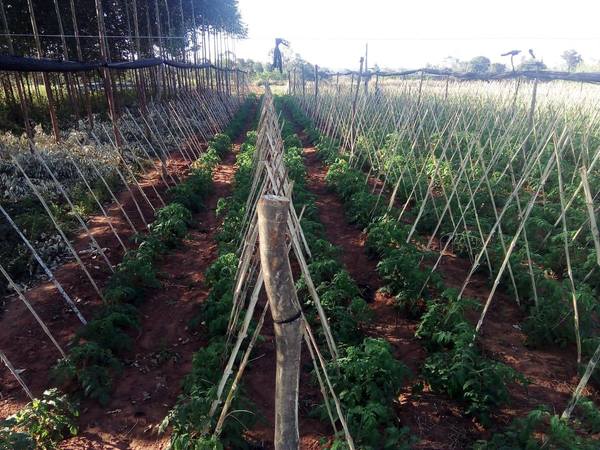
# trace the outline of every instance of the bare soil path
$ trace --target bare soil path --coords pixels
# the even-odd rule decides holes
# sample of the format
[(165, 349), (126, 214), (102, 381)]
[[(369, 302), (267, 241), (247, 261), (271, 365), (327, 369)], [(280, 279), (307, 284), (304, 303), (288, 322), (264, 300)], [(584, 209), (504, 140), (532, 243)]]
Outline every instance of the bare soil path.
[[(394, 306), (394, 300), (390, 295), (380, 291), (383, 284), (376, 271), (376, 261), (368, 257), (365, 247), (366, 234), (357, 227), (348, 223), (343, 205), (337, 195), (328, 188), (325, 180), (327, 169), (318, 158), (315, 147), (305, 147), (304, 152), (306, 165), (308, 172), (308, 189), (317, 196), (316, 202), (321, 222), (325, 225), (325, 231), (328, 240), (342, 249), (341, 259), (345, 267), (356, 281), (361, 289), (374, 314), (373, 321), (366, 331), (369, 336), (384, 338), (392, 344), (395, 356), (410, 368), (413, 374), (417, 374), (426, 356), (426, 352), (414, 336), (418, 323), (403, 316)], [(470, 421), (461, 415), (459, 409), (448, 399), (425, 392), (416, 399), (408, 389), (401, 395), (398, 413), (402, 426), (409, 426), (413, 434), (419, 436), (420, 444), (415, 448), (430, 449), (453, 448), (450, 443), (451, 439), (462, 440), (474, 431)]]
[[(204, 283), (204, 272), (217, 256), (215, 237), (222, 223), (215, 214), (218, 199), (229, 195), (235, 169), (235, 156), (243, 136), (234, 145), (234, 153), (229, 152), (213, 173), (213, 190), (205, 202), (205, 208), (193, 217), (194, 224), (178, 248), (165, 255), (157, 264), (162, 287), (151, 293), (140, 308), (141, 329), (134, 339), (134, 346), (124, 365), (124, 371), (114, 379), (115, 387), (108, 405), (103, 407), (92, 401), (84, 401), (80, 408), (80, 434), (61, 443), (61, 449), (163, 449), (169, 437), (156, 434), (158, 426), (175, 402), (180, 390), (181, 379), (190, 371), (193, 354), (203, 343), (199, 334), (188, 329), (187, 325), (198, 306), (209, 295)], [(26, 369), (23, 376), (34, 394), (38, 395), (51, 384), (49, 370), (60, 356), (19, 300), (10, 298), (0, 319), (0, 343), (16, 367)], [(45, 282), (33, 287), (26, 295), (65, 350), (81, 324), (65, 306), (52, 284)], [(75, 263), (68, 261), (56, 270), (55, 275), (67, 291), (77, 302), (84, 315), (91, 318), (101, 302)], [(4, 417), (18, 411), (28, 400), (6, 369), (2, 366), (0, 373), (1, 388), (0, 415)], [(96, 216), (89, 219), (89, 228), (114, 265), (121, 261), (123, 253), (104, 216)], [(134, 235), (116, 204), (108, 209), (114, 227), (128, 247), (135, 245), (127, 239)], [(83, 253), (82, 259), (101, 289), (110, 275), (108, 268), (102, 268), (99, 258)], [(161, 205), (152, 188), (153, 183), (161, 195), (168, 189), (162, 185), (159, 173), (154, 173), (141, 185), (157, 210)], [(118, 197), (139, 232), (145, 228), (129, 191), (125, 191)], [(178, 154), (169, 163), (170, 172), (179, 177), (185, 177), (189, 165)], [(153, 220), (153, 211), (132, 188), (148, 224)], [(89, 238), (83, 233), (73, 239), (77, 252), (87, 250)]]

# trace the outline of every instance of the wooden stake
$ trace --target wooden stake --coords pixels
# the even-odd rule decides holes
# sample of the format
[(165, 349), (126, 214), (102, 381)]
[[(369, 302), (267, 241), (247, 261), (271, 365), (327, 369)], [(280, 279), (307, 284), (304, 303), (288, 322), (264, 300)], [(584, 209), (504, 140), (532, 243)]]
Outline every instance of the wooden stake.
[(289, 208), (289, 201), (285, 197), (266, 195), (258, 201), (258, 217), (260, 254), (265, 286), (271, 308), (274, 325), (277, 349), (275, 408), (275, 433), (274, 442), (276, 450), (295, 450), (299, 448), (298, 408), (299, 373), (301, 346), (301, 313), (292, 276), (286, 241), (288, 228), (287, 224)]
[(315, 94), (315, 101), (318, 97), (319, 87), (319, 80), (318, 69), (318, 65), (316, 65), (314, 66), (315, 70), (315, 91), (314, 96)]
[[(48, 74), (43, 71), (42, 76), (46, 92), (48, 105), (51, 121), (54, 136), (56, 142), (60, 142), (60, 133), (54, 101), (53, 94)], [(43, 56), (40, 39), (37, 26), (32, 0), (28, 0), (28, 5), (32, 27), (35, 40), (38, 58), (42, 58)]]

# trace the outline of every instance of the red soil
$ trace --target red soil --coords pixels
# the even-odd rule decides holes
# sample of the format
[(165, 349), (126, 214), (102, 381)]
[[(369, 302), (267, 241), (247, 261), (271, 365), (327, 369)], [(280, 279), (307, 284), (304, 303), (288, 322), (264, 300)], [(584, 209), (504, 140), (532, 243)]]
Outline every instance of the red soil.
[[(103, 408), (90, 401), (85, 401), (81, 408), (80, 435), (62, 443), (61, 448), (162, 448), (167, 438), (156, 434), (156, 429), (176, 399), (182, 377), (190, 370), (192, 355), (200, 344), (198, 334), (188, 331), (187, 323), (196, 308), (208, 295), (202, 274), (217, 256), (214, 237), (221, 223), (214, 214), (218, 198), (228, 195), (234, 171), (234, 155), (230, 153), (214, 172), (214, 191), (206, 201), (206, 208), (194, 217), (195, 225), (179, 248), (165, 256), (158, 264), (162, 288), (150, 294), (140, 309), (142, 325), (122, 374), (115, 379), (115, 389), (109, 404)], [(0, 341), (3, 349), (16, 367), (27, 369), (22, 375), (35, 396), (51, 385), (49, 370), (60, 356), (18, 299), (11, 299), (0, 321)], [(51, 283), (41, 283), (25, 294), (64, 349), (81, 324), (65, 306)], [(54, 273), (70, 296), (78, 301), (78, 305), (85, 317), (90, 318), (101, 303), (82, 271), (72, 262), (67, 262)], [(2, 391), (0, 402), (0, 416), (4, 417), (20, 409), (28, 400), (8, 371), (3, 366), (0, 376)], [(103, 216), (90, 218), (89, 228), (114, 265), (122, 259), (122, 250)], [(109, 270), (96, 258), (82, 255), (82, 259), (101, 289), (110, 275)], [(128, 240), (133, 234), (115, 204), (108, 209), (113, 225), (127, 246), (133, 246)], [(153, 183), (162, 195), (166, 189), (161, 183), (160, 175), (154, 171), (141, 185), (157, 210), (161, 205), (151, 187)], [(128, 191), (120, 194), (120, 200), (137, 229), (143, 231), (143, 223)], [(185, 176), (188, 164), (178, 155), (169, 162), (169, 170), (176, 176)], [(137, 192), (136, 197), (147, 222), (153, 221), (153, 211)], [(82, 234), (74, 239), (76, 251), (80, 252), (89, 246), (87, 235)]]
[[(81, 434), (62, 443), (61, 449), (96, 449), (163, 448), (169, 437), (157, 435), (157, 427), (177, 399), (181, 378), (190, 371), (192, 354), (205, 343), (199, 335), (188, 330), (185, 324), (208, 294), (202, 274), (217, 254), (214, 238), (220, 224), (214, 213), (218, 198), (228, 194), (234, 171), (233, 155), (230, 154), (214, 172), (215, 190), (206, 203), (206, 210), (194, 216), (196, 225), (179, 248), (165, 256), (159, 264), (163, 288), (151, 293), (141, 309), (142, 327), (123, 373), (115, 381), (115, 391), (106, 409), (87, 401), (82, 404)], [(341, 260), (359, 285), (376, 316), (366, 331), (369, 336), (386, 338), (392, 345), (396, 356), (413, 371), (412, 384), (420, 382), (419, 371), (427, 354), (414, 336), (417, 324), (394, 308), (392, 297), (379, 291), (383, 284), (376, 272), (376, 262), (368, 257), (365, 250), (365, 234), (347, 222), (341, 202), (325, 185), (326, 168), (317, 160), (315, 148), (305, 148), (309, 190), (316, 194), (319, 214), (329, 240), (343, 249)], [(490, 355), (514, 367), (531, 380), (530, 388), (511, 387), (512, 404), (498, 412), (498, 423), (505, 423), (515, 416), (526, 414), (534, 405), (545, 404), (562, 411), (577, 380), (573, 349), (530, 350), (523, 346), (524, 334), (514, 326), (522, 321), (522, 313), (508, 296), (498, 292), (484, 324), (481, 342)], [(400, 422), (419, 438), (418, 449), (462, 449), (475, 439), (486, 436), (487, 432), (471, 419), (463, 416), (458, 403), (427, 390), (415, 394), (408, 386), (399, 396), (397, 411)], [(2, 348), (17, 368), (26, 368), (23, 376), (36, 396), (49, 386), (48, 370), (60, 356), (19, 301), (12, 298), (0, 320), (0, 340)], [(257, 407), (258, 423), (247, 435), (261, 448), (273, 449), (275, 348), (272, 323), (268, 312), (262, 340), (255, 348), (252, 362), (244, 376), (245, 391)], [(80, 325), (50, 283), (43, 283), (28, 291), (27, 296), (64, 348)], [(301, 376), (300, 417), (301, 449), (320, 449), (319, 439), (332, 435), (326, 423), (309, 418), (309, 413), (320, 400), (320, 393), (310, 380), (310, 361), (303, 347), (303, 368)], [(75, 263), (69, 262), (56, 271), (57, 278), (78, 303), (85, 316), (92, 317), (100, 302)], [(27, 399), (8, 371), (1, 368), (0, 417), (8, 416), (24, 405)], [(102, 216), (91, 218), (90, 229), (113, 263), (121, 261), (122, 251)], [(446, 256), (439, 270), (448, 286), (460, 285), (470, 267), (467, 260)], [(476, 276), (468, 287), (467, 296), (484, 300), (489, 291), (487, 278)], [(98, 258), (81, 255), (88, 268), (97, 267), (92, 274), (101, 287), (110, 274)], [(109, 211), (115, 227), (124, 240), (133, 234), (114, 205)], [(142, 183), (145, 191), (156, 207), (160, 206), (151, 188), (153, 182), (162, 194), (165, 189), (157, 172)], [(129, 192), (124, 192), (120, 197), (137, 228), (143, 227)], [(187, 165), (179, 158), (172, 158), (170, 169), (183, 176)], [(75, 239), (78, 252), (89, 247), (88, 237), (82, 234)], [(148, 221), (152, 221), (152, 209), (135, 195)]]
[[(261, 334), (263, 342), (253, 348), (252, 362), (244, 374), (243, 379), (244, 389), (256, 408), (257, 422), (253, 429), (247, 433), (249, 440), (264, 450), (273, 450), (273, 433), (275, 421), (275, 370), (276, 364), (275, 339), (272, 320), (268, 311)], [(309, 416), (315, 406), (321, 403), (322, 397), (319, 389), (315, 386), (311, 379), (312, 362), (308, 351), (303, 343), (300, 381), (299, 410), (300, 450), (316, 450), (321, 448), (319, 441), (331, 434), (329, 425)], [(263, 298), (259, 303), (257, 310), (261, 311), (267, 298)]]

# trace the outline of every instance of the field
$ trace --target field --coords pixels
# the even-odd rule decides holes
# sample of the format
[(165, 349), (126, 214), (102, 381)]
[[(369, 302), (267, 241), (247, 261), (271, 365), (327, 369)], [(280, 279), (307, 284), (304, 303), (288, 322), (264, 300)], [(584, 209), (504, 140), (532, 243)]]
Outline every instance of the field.
[[(254, 94), (240, 88), (220, 91), (184, 84), (178, 93), (123, 107), (118, 120), (99, 112), (93, 125), (63, 121), (59, 142), (39, 125), (31, 138), (8, 131), (0, 137), (1, 287), (0, 352), (5, 366), (0, 374), (0, 448), (275, 449), (276, 399), (280, 388), (297, 397), (299, 424), (298, 447), (304, 449), (597, 449), (600, 436), (600, 377), (595, 365), (600, 357), (600, 237), (597, 224), (600, 187), (600, 118), (597, 112), (600, 87), (552, 80), (456, 81), (430, 77), (392, 77), (356, 84), (355, 76), (308, 81), (272, 91), (267, 83)], [(265, 235), (265, 201), (274, 198), (283, 205), (278, 231)], [(287, 351), (293, 352), (298, 371), (282, 381), (276, 370)], [(274, 296), (298, 313), (288, 318), (275, 308)], [(272, 276), (269, 267), (281, 263), (286, 275)], [(288, 297), (276, 296), (289, 275)], [(278, 242), (285, 255), (275, 257), (271, 246)], [(296, 338), (280, 344), (285, 329)]]
[(561, 6), (507, 1), (485, 10), (466, 3), (318, 2), (227, 0), (0, 0), (0, 450), (108, 449), (169, 450), (600, 450), (600, 201), (600, 78), (594, 2)]

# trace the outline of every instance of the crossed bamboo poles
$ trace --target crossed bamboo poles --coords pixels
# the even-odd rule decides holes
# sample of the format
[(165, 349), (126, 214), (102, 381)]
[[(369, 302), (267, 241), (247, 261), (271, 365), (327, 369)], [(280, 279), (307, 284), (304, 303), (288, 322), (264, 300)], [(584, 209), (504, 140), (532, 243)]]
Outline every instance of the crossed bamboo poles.
[[(253, 179), (246, 205), (243, 227), (243, 237), (237, 252), (240, 258), (234, 284), (233, 303), (226, 337), (232, 347), (216, 391), (216, 396), (210, 407), (208, 424), (213, 416), (219, 415), (214, 430), (204, 429), (204, 433), (212, 433), (213, 437), (219, 437), (233, 399), (263, 325), (266, 313), (269, 309), (269, 301), (259, 312), (258, 323), (244, 350), (241, 349), (248, 337), (248, 330), (255, 313), (260, 293), (265, 285), (265, 279), (258, 249), (259, 227), (258, 215), (259, 201), (266, 196), (283, 200), (289, 205), (287, 220), (288, 250), (299, 264), (301, 275), (305, 281), (316, 308), (324, 334), (329, 357), (335, 359), (338, 355), (337, 347), (330, 330), (327, 318), (321, 304), (310, 274), (306, 260), (311, 255), (301, 227), (300, 222), (303, 212), (297, 213), (292, 200), (293, 184), (289, 179), (283, 160), (284, 150), (279, 120), (274, 108), (272, 95), (267, 85), (259, 120), (256, 150), (253, 156)], [(300, 304), (295, 305), (300, 314), (302, 336), (311, 356), (319, 385), (334, 432), (338, 434), (337, 416), (345, 439), (351, 449), (355, 449), (341, 406), (326, 369), (326, 358), (321, 351)], [(242, 359), (234, 376), (234, 367), (238, 354), (243, 351)], [(233, 380), (227, 393), (225, 388), (233, 375)]]
[[(600, 266), (600, 240), (595, 218), (599, 209), (593, 205), (600, 193), (591, 193), (588, 179), (597, 169), (600, 151), (590, 143), (600, 123), (596, 106), (600, 97), (598, 89), (588, 86), (566, 87), (564, 83), (535, 84), (529, 93), (519, 82), (477, 83), (454, 83), (450, 91), (446, 82), (398, 79), (380, 84), (374, 92), (367, 93), (352, 83), (320, 81), (318, 95), (311, 95), (312, 88), (291, 88), (302, 108), (313, 120), (318, 130), (340, 142), (340, 152), (349, 154), (350, 166), (367, 172), (368, 177), (374, 180), (372, 192), (378, 195), (378, 203), (385, 204), (384, 192), (388, 192), (387, 210), (390, 215), (399, 193), (403, 194), (398, 220), (405, 218), (412, 204), (420, 205), (406, 241), (411, 241), (428, 206), (432, 205), (435, 227), (425, 246), (429, 251), (436, 240), (441, 242), (431, 273), (436, 270), (454, 242), (461, 238), (465, 239), (471, 267), (459, 290), (461, 297), (480, 264), (485, 264), (493, 281), (475, 330), (474, 340), (480, 332), (503, 275), (507, 273), (514, 292), (515, 301), (520, 304), (522, 295), (531, 295), (537, 308), (542, 300), (538, 294), (535, 273), (541, 269), (533, 254), (527, 225), (532, 223), (532, 212), (537, 205), (546, 203), (546, 189), (549, 182), (557, 183), (560, 211), (542, 243), (549, 243), (550, 237), (560, 234), (566, 261), (568, 283), (573, 311), (578, 364), (582, 359), (577, 284), (588, 280), (599, 267), (594, 267), (583, 278), (575, 279), (569, 246), (586, 241), (583, 232), (588, 226), (592, 237), (588, 242), (588, 248), (595, 251)], [(512, 262), (517, 248), (524, 250), (524, 258), (530, 281), (528, 292), (518, 290)], [(600, 356), (599, 346), (564, 415), (569, 415)], [(575, 225), (566, 221), (567, 211), (585, 201), (587, 216)], [(507, 179), (511, 187), (502, 206), (497, 204), (494, 191)], [(501, 265), (493, 264), (488, 251), (493, 242), (500, 242)], [(508, 223), (511, 209), (517, 212), (517, 225)], [(571, 159), (573, 170), (568, 174), (563, 161)], [(490, 202), (491, 216), (481, 206), (482, 202)], [(472, 247), (476, 241), (482, 245), (479, 251)], [(442, 235), (443, 224), (451, 230)]]
[[(160, 175), (159, 182), (167, 189), (178, 184), (177, 175), (168, 170), (168, 161), (173, 153), (177, 153), (186, 166), (190, 166), (201, 154), (204, 144), (213, 136), (224, 129), (243, 100), (241, 96), (227, 96), (207, 90), (200, 92), (195, 91), (163, 103), (157, 102), (147, 106), (142, 110), (128, 111), (118, 123), (119, 133), (123, 138), (124, 146), (118, 146), (106, 124), (96, 122), (90, 131), (76, 134), (74, 147), (81, 149), (93, 147), (104, 155), (102, 161), (96, 161), (93, 156), (85, 159), (82, 166), (74, 156), (64, 162), (73, 167), (77, 181), (93, 199), (100, 212), (123, 251), (128, 250), (113, 221), (121, 219), (117, 216), (111, 216), (94, 192), (92, 185), (94, 181), (101, 181), (108, 192), (113, 203), (134, 235), (148, 228), (148, 219), (143, 212), (143, 204), (153, 212), (166, 204), (153, 181), (150, 187), (156, 197), (154, 204), (144, 190), (145, 182), (153, 176), (152, 170)], [(101, 290), (93, 275), (79, 255), (49, 204), (49, 196), (35, 184), (39, 172), (33, 173), (25, 162), (30, 159), (39, 164), (41, 175), (49, 177), (51, 188), (66, 205), (79, 224), (91, 247), (91, 251), (99, 255), (110, 272), (114, 272), (117, 261), (110, 261), (104, 249), (100, 246), (86, 222), (75, 206), (69, 190), (61, 182), (58, 175), (47, 161), (54, 149), (39, 148), (34, 139), (27, 142), (31, 152), (12, 148), (7, 149), (11, 160), (33, 194), (45, 210), (61, 240), (98, 297), (104, 300)], [(39, 252), (7, 210), (0, 204), (0, 212), (57, 290), (65, 304), (77, 317), (84, 326), (87, 321), (69, 293), (56, 277)], [(26, 307), (61, 356), (66, 357), (65, 352), (28, 299), (26, 294), (1, 263), (0, 271), (19, 299)], [(134, 204), (137, 215), (143, 226), (135, 226), (133, 217), (125, 209), (116, 192), (107, 179), (110, 172), (115, 172)], [(0, 358), (21, 386), (28, 397), (32, 399), (32, 393), (5, 353), (0, 350)]]

